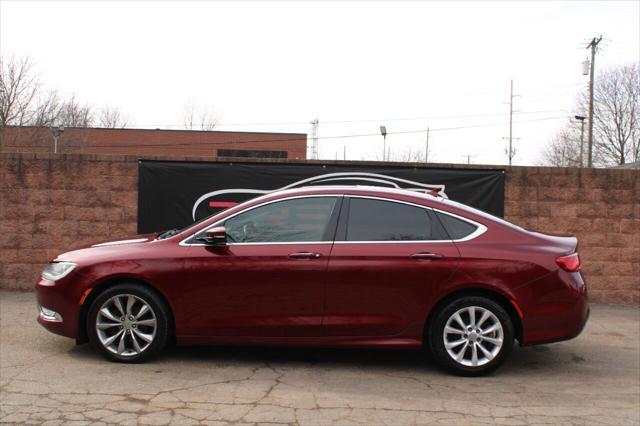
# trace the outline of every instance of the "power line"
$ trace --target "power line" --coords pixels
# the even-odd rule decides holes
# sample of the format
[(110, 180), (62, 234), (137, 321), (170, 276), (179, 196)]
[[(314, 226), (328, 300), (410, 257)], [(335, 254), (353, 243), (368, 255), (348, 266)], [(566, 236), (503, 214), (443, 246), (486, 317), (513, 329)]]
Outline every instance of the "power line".
[[(234, 145), (252, 143), (294, 142), (307, 141), (307, 137), (301, 138), (289, 137), (291, 138), (245, 140), (239, 141), (217, 142), (195, 142), (175, 143), (138, 145), (139, 148), (156, 147), (195, 146), (199, 145), (204, 146)], [(503, 126), (507, 123), (501, 122), (499, 123), (480, 124), (461, 126), (423, 129), (402, 131), (388, 132), (388, 134), (414, 134), (430, 132), (441, 132), (477, 128)], [(333, 139), (341, 139), (379, 136), (381, 133), (368, 133), (364, 134), (353, 134), (325, 136), (319, 136), (318, 139), (328, 140)], [(125, 147), (130, 148), (133, 144), (125, 144), (117, 145), (113, 144), (91, 145), (76, 145), (64, 144), (68, 147), (83, 147), (87, 148), (102, 147), (107, 147), (116, 148)], [(566, 119), (568, 115), (559, 116), (517, 121), (513, 123), (528, 123), (545, 121), (562, 119)]]
[[(508, 113), (479, 113), (475, 114), (451, 115), (422, 116), (418, 117), (396, 118), (359, 119), (347, 120), (334, 120), (322, 121), (322, 125), (329, 124), (339, 124), (360, 123), (390, 121), (416, 121), (423, 120), (446, 119), (471, 118), (483, 118), (487, 117), (508, 115)], [(307, 121), (302, 121), (298, 122), (284, 122), (240, 123), (221, 123), (217, 124), (218, 127), (227, 126), (259, 126), (282, 125), (306, 125), (311, 124)], [(565, 109), (556, 109), (552, 110), (519, 111), (513, 113), (522, 114), (536, 114), (562, 112), (569, 112)], [(184, 127), (184, 124), (165, 124), (163, 125), (145, 125), (142, 127)]]
[(552, 95), (541, 97), (535, 97), (531, 98), (527, 97), (525, 99), (523, 94), (523, 100), (521, 100), (521, 103), (537, 103), (551, 99), (555, 99), (560, 97), (567, 96), (571, 94), (576, 94), (575, 90), (570, 90), (552, 94)]

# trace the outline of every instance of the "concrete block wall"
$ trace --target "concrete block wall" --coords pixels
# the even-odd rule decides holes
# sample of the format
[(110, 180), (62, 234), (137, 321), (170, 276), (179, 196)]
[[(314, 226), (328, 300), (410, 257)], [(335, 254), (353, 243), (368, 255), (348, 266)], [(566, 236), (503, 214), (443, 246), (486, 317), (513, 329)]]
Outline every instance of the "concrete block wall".
[(111, 156), (32, 154), (3, 154), (0, 158), (0, 288), (11, 289), (32, 289), (44, 263), (61, 252), (102, 239), (135, 234), (137, 217), (137, 157)]
[[(44, 263), (61, 252), (99, 240), (135, 235), (137, 224), (138, 157), (112, 155), (36, 154), (0, 153), (0, 289), (32, 289)], [(584, 272), (592, 300), (607, 303), (640, 304), (640, 170), (527, 167), (506, 167), (505, 218), (513, 223), (542, 232), (575, 235), (579, 238), (579, 251), (583, 260)], [(149, 159), (168, 160), (212, 161), (212, 158), (162, 157), (144, 157)], [(454, 165), (428, 165), (432, 167), (450, 168)]]
[(514, 167), (507, 170), (505, 201), (505, 219), (530, 229), (553, 234), (575, 235), (579, 242), (578, 248), (584, 267), (584, 273), (592, 300), (609, 303), (640, 304), (640, 171), (625, 169), (591, 169), (532, 167)]

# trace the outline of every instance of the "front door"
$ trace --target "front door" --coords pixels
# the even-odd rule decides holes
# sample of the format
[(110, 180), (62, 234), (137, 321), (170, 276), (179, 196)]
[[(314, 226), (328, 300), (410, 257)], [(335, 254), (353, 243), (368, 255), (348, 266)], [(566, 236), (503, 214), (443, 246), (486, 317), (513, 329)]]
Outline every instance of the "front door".
[(305, 337), (320, 336), (321, 332), (326, 274), (341, 198), (334, 196), (313, 196), (282, 200), (261, 205), (231, 217), (216, 226), (225, 226), (228, 236), (228, 245), (220, 247), (194, 244), (189, 249), (186, 267), (189, 280), (185, 305), (191, 308), (185, 319), (191, 328), (184, 333), (199, 336)]
[(324, 327), (326, 336), (394, 336), (410, 329), (422, 329), (426, 302), (440, 285), (449, 279), (455, 268), (460, 254), (431, 210), (411, 204), (379, 199), (353, 196), (345, 197), (337, 233), (328, 268)]

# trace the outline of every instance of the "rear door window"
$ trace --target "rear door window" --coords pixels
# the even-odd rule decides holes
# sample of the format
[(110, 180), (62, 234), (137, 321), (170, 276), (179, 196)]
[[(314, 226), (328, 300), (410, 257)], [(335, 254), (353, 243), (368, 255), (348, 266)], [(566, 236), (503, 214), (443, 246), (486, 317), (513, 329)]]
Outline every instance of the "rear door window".
[(448, 239), (428, 209), (406, 204), (390, 201), (354, 197), (350, 199), (345, 239), (347, 241), (424, 241)]

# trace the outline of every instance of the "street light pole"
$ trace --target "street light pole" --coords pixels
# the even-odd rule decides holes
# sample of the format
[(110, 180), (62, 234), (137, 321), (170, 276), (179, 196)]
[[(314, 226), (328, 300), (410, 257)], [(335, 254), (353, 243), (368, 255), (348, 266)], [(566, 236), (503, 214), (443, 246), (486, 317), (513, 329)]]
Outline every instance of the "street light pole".
[(49, 128), (52, 134), (54, 143), (54, 153), (58, 153), (58, 140), (60, 135), (64, 132), (64, 126), (54, 127), (53, 126)]
[(429, 147), (429, 127), (427, 127), (426, 141), (425, 156), (425, 163), (428, 163)]
[(386, 137), (387, 133), (386, 126), (382, 125), (384, 126), (380, 126), (380, 131), (383, 137), (383, 152), (382, 161), (385, 161), (386, 153)]

